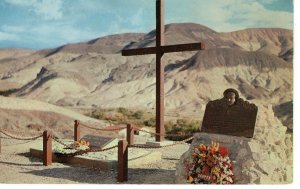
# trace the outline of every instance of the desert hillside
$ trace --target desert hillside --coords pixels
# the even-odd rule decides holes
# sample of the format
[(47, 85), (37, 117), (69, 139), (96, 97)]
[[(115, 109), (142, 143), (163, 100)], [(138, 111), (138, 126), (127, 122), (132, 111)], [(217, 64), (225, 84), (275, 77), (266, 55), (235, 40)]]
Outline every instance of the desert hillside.
[(250, 51), (257, 51), (264, 52), (272, 54), (279, 56), (284, 54), (288, 51), (293, 48), (293, 34), (290, 30), (277, 28), (272, 29), (264, 28), (250, 28), (252, 29), (247, 29), (239, 31), (234, 32), (222, 33), (221, 35), (226, 39), (232, 40), (244, 49)]
[(99, 128), (107, 126), (106, 122), (91, 118), (70, 110), (43, 102), (35, 100), (17, 98), (7, 97), (0, 97), (0, 121), (1, 119), (0, 127), (7, 130), (12, 131), (27, 133), (28, 131), (32, 132), (36, 132), (40, 133), (48, 129), (54, 132), (56, 136), (73, 138), (73, 130), (74, 120), (78, 120), (82, 123), (92, 125)]
[[(181, 24), (170, 24), (165, 27), (166, 44), (175, 44), (195, 42), (205, 42), (207, 49), (199, 52), (185, 52), (165, 54), (163, 58), (165, 66), (165, 102), (166, 114), (174, 114), (201, 120), (206, 103), (210, 100), (221, 98), (224, 90), (230, 87), (238, 89), (242, 98), (249, 100), (262, 100), (267, 104), (271, 104), (280, 113), (279, 118), (291, 127), (291, 121), (285, 120), (293, 115), (291, 111), (280, 111), (284, 104), (293, 100), (293, 31), (275, 28), (247, 29), (233, 32), (219, 33), (202, 25), (190, 23)], [(46, 49), (38, 51), (28, 51), (17, 49), (6, 49), (0, 50), (0, 94), (6, 96), (27, 99), (34, 99), (70, 108), (112, 108), (121, 107), (147, 109), (155, 109), (155, 55), (124, 57), (119, 52), (123, 49), (154, 46), (155, 42), (155, 31), (151, 31), (147, 34), (135, 33), (114, 35), (75, 44), (69, 44), (53, 49)]]

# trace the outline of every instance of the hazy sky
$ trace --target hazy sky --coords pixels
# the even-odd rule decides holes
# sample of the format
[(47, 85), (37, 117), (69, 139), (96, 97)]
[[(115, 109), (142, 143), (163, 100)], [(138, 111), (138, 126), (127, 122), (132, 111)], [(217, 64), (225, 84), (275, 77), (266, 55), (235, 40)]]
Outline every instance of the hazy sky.
[[(27, 48), (36, 49), (56, 47), (68, 43), (72, 43), (90, 40), (99, 37), (112, 34), (128, 32), (143, 32), (147, 33), (155, 28), (155, 0), (0, 0), (0, 48)], [(165, 24), (183, 22), (192, 22), (201, 24), (219, 32), (233, 31), (246, 28), (261, 27), (278, 27), (282, 28), (293, 29), (293, 0), (165, 0)]]

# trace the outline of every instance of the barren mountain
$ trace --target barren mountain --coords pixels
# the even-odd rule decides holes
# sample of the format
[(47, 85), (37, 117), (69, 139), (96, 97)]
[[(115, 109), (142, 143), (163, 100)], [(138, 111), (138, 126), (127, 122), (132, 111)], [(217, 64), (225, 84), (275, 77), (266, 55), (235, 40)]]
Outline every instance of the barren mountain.
[[(293, 34), (292, 30), (276, 29), (248, 29), (240, 31), (225, 33), (219, 33), (202, 25), (188, 23), (184, 24), (171, 24), (166, 26), (166, 44), (174, 44), (194, 42), (204, 42), (207, 48), (203, 51), (165, 54), (163, 58), (165, 65), (165, 100), (166, 114), (192, 117), (196, 119), (202, 119), (203, 113), (206, 103), (210, 100), (222, 97), (222, 93), (225, 89), (230, 87), (238, 89), (242, 97), (249, 100), (256, 99), (275, 106), (292, 101), (293, 82), (292, 78)], [(130, 48), (154, 46), (155, 42), (155, 30), (147, 34), (124, 34), (109, 36), (92, 40), (86, 43), (70, 44), (54, 49), (48, 49), (35, 52), (27, 52), (24, 57), (10, 56), (1, 54), (0, 61), (0, 90), (2, 95), (20, 97), (28, 99), (35, 99), (67, 107), (100, 108), (124, 107), (148, 109), (155, 108), (155, 55), (125, 57), (121, 56), (120, 51), (125, 48)]]
[(293, 32), (291, 32), (291, 30), (276, 28), (271, 29), (269, 28), (253, 28), (251, 29), (247, 29), (239, 31), (225, 33), (221, 33), (221, 35), (224, 38), (228, 40), (232, 40), (233, 41), (245, 50), (252, 51), (257, 51), (264, 52), (276, 55), (277, 56), (285, 54), (288, 51), (293, 48)]
[(0, 49), (0, 63), (6, 62), (16, 59), (25, 57), (33, 53), (34, 52), (33, 50), (19, 49), (12, 49), (6, 48), (8, 49)]
[(27, 132), (28, 130), (32, 132), (36, 132), (40, 133), (47, 129), (49, 129), (54, 132), (55, 135), (63, 137), (73, 137), (73, 130), (74, 120), (80, 120), (80, 122), (92, 125), (99, 127), (105, 127), (107, 123), (88, 117), (84, 116), (76, 112), (60, 107), (43, 102), (33, 100), (17, 98), (7, 97), (0, 97), (0, 128), (5, 129), (14, 130), (18, 132)]
[(50, 56), (54, 54), (59, 52), (70, 53), (80, 54), (91, 53), (97, 53), (104, 54), (117, 53), (124, 48), (125, 44), (126, 45), (130, 42), (139, 41), (144, 35), (145, 34), (133, 33), (125, 33), (127, 34), (122, 34), (106, 36), (101, 38), (94, 39), (87, 42), (80, 43), (74, 44), (70, 44), (64, 45), (60, 47), (46, 51), (42, 51), (46, 53), (46, 56)]
[[(232, 41), (222, 37), (219, 33), (211, 29), (204, 26), (198, 24), (188, 23), (183, 23), (181, 24), (172, 24), (166, 25), (165, 30), (165, 41), (166, 45), (180, 44), (187, 43), (204, 42), (207, 49), (212, 48), (235, 48), (240, 49), (240, 47)], [(141, 42), (133, 43), (129, 44), (126, 48), (131, 48), (144, 47), (155, 46), (155, 30), (145, 35)]]

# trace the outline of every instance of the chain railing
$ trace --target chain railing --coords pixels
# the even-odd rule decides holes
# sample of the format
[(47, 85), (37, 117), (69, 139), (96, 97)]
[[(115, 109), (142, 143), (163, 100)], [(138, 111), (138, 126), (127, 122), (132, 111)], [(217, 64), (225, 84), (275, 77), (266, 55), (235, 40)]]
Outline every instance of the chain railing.
[(139, 131), (153, 135), (156, 135), (168, 137), (169, 136), (170, 137), (174, 136), (172, 137), (177, 136), (189, 136), (194, 135), (192, 133), (184, 134), (164, 134), (156, 133), (144, 130), (145, 129), (141, 129), (137, 127), (134, 127), (134, 129)]
[[(182, 134), (163, 134), (151, 132), (140, 128), (136, 126), (132, 126), (133, 129), (141, 132), (147, 133), (153, 135), (169, 137), (184, 136), (192, 136), (193, 134), (194, 133)], [(80, 126), (94, 130), (105, 131), (114, 131), (121, 130), (126, 128), (128, 127), (123, 125), (113, 126), (109, 126), (114, 128), (98, 128), (92, 127), (86, 124), (80, 123)], [(79, 126), (79, 123), (78, 124)]]
[(121, 125), (117, 127), (118, 126), (111, 126), (115, 128), (98, 128), (92, 127), (88, 125), (81, 123), (80, 122), (80, 126), (82, 126), (93, 130), (104, 131), (114, 131), (121, 130), (126, 128), (126, 126), (121, 126)]
[[(162, 146), (155, 146), (143, 144), (132, 144), (128, 145), (128, 147), (146, 149), (151, 149), (164, 148), (174, 146), (176, 145), (185, 143), (193, 139), (195, 137), (192, 137), (194, 136), (190, 137), (181, 141), (177, 141), (172, 144), (170, 144)], [(57, 154), (57, 156), (62, 157), (73, 157), (79, 155), (86, 154), (92, 152), (101, 152), (110, 150), (117, 147), (117, 145), (115, 145), (115, 146), (103, 149), (92, 149), (80, 150), (72, 153), (64, 154)], [(52, 136), (53, 140), (66, 147), (67, 148), (77, 149), (71, 144), (66, 144), (59, 139), (58, 137), (54, 136)], [(133, 129), (137, 129), (141, 131), (143, 130), (136, 127), (133, 127)], [(122, 129), (125, 128), (124, 126)], [(180, 136), (185, 136), (183, 135), (182, 135)], [(83, 125), (82, 123), (81, 125)]]
[[(161, 146), (156, 146), (141, 144), (129, 144), (129, 147), (135, 148), (152, 149), (159, 148), (163, 148), (173, 146), (187, 142), (193, 139), (194, 138), (193, 136), (183, 140), (175, 142), (172, 144)], [(43, 136), (43, 134), (37, 136), (29, 137), (21, 137), (15, 136), (2, 129), (0, 132), (7, 136), (8, 137), (18, 140), (35, 140)], [(113, 131), (125, 129), (128, 126), (120, 126), (112, 128), (95, 128), (82, 123), (79, 125), (94, 130), (109, 131)], [(94, 149), (82, 150), (72, 153), (71, 156), (74, 156), (91, 152), (97, 152), (106, 151), (114, 148), (118, 146), (113, 146), (113, 147), (105, 149)], [(53, 135), (52, 138), (54, 141), (62, 145), (67, 148), (77, 149), (71, 144), (67, 144), (60, 140), (59, 137)], [(148, 131), (147, 131), (136, 126), (132, 126), (132, 129), (147, 133), (154, 135), (161, 135), (161, 134)], [(163, 134), (163, 136), (189, 136), (193, 134), (191, 134)]]
[[(63, 142), (57, 137), (53, 135), (52, 138), (54, 141), (62, 145), (67, 148), (72, 148), (72, 146), (70, 144), (66, 144)], [(75, 148), (73, 148), (73, 149), (74, 149)]]
[(172, 144), (170, 144), (162, 146), (156, 146), (141, 144), (137, 144), (129, 145), (129, 147), (136, 148), (147, 149), (151, 149), (164, 148), (174, 146), (176, 145), (185, 143), (193, 139), (194, 139), (194, 137), (190, 137), (181, 141), (177, 141)]
[(37, 136), (29, 137), (24, 137), (14, 136), (14, 135), (9, 133), (6, 131), (2, 129), (1, 128), (0, 132), (6, 136), (13, 139), (20, 140), (35, 140), (43, 136), (43, 134)]

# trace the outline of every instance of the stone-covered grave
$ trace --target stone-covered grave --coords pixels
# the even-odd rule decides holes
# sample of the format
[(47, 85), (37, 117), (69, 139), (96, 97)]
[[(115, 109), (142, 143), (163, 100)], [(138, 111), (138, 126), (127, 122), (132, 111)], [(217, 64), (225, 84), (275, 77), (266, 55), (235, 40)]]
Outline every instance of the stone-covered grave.
[[(117, 169), (118, 157), (118, 149), (117, 147), (110, 150), (98, 152), (90, 152), (86, 154), (78, 155), (74, 157), (65, 157), (59, 154), (67, 153), (66, 154), (77, 152), (73, 149), (68, 149), (64, 146), (58, 142), (52, 141), (52, 147), (53, 151), (52, 158), (53, 156), (53, 161), (86, 167), (100, 168), (106, 170)], [(146, 149), (140, 149), (128, 148), (128, 162), (129, 166), (134, 165), (144, 164), (145, 162), (150, 163), (155, 162), (161, 159), (161, 152), (145, 150)], [(118, 144), (119, 139), (94, 135), (84, 135), (81, 139), (90, 143), (90, 148), (95, 149), (104, 149), (112, 147)], [(36, 144), (30, 150), (31, 156), (36, 157), (43, 158), (43, 147), (40, 141), (36, 141)], [(73, 140), (65, 139), (60, 139), (61, 142), (68, 145), (72, 145), (74, 142)]]

